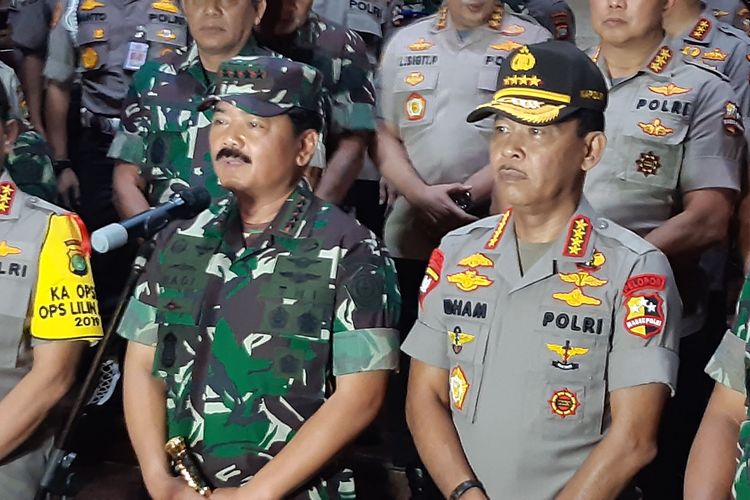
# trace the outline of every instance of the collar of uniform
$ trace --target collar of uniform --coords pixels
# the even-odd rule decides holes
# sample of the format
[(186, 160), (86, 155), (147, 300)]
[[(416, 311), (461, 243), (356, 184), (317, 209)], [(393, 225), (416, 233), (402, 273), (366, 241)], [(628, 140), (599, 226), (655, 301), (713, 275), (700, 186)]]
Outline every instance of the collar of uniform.
[[(180, 64), (179, 69), (181, 71), (189, 70), (195, 68), (201, 68), (201, 64), (199, 56), (198, 47), (196, 42), (192, 42), (184, 61)], [(258, 55), (260, 48), (254, 37), (251, 37), (237, 56), (251, 56)]]
[[(434, 22), (431, 31), (432, 33), (449, 32), (457, 32), (448, 11), (447, 6), (443, 5), (434, 16)], [(506, 17), (504, 7), (502, 2), (497, 2), (493, 13), (485, 24), (471, 31), (479, 31), (488, 30), (496, 33), (501, 30), (503, 22)]]
[(644, 64), (643, 71), (649, 73), (654, 76), (661, 79), (669, 79), (671, 70), (675, 63), (675, 60), (679, 59), (674, 48), (674, 41), (666, 36), (650, 57), (646, 59), (646, 63)]
[(311, 190), (306, 180), (301, 179), (274, 219), (255, 242), (253, 247), (245, 247), (242, 225), (236, 203), (233, 202), (226, 215), (219, 223), (223, 226), (222, 249), (225, 255), (236, 255), (238, 260), (246, 258), (274, 244), (275, 240), (280, 237), (298, 237), (306, 222), (306, 212), (310, 207), (314, 198)]
[(5, 220), (18, 219), (22, 210), (24, 195), (18, 188), (11, 178), (7, 171), (3, 171), (0, 177), (0, 220)]
[(682, 42), (701, 45), (709, 45), (715, 36), (715, 32), (719, 22), (708, 9), (704, 7), (704, 9), (701, 13), (699, 18), (693, 26), (681, 35)]

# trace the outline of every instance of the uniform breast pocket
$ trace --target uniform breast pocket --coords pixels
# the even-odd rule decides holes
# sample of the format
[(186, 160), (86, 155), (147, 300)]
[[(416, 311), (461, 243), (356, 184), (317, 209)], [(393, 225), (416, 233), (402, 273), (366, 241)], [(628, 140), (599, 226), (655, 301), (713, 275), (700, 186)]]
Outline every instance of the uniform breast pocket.
[(619, 178), (628, 182), (664, 190), (674, 190), (678, 184), (684, 153), (684, 141), (687, 134), (688, 127), (686, 123), (657, 118), (646, 121), (638, 121), (636, 127), (640, 130), (627, 133), (622, 137), (620, 154), (624, 167), (618, 175)]
[(471, 320), (456, 317), (445, 320), (447, 331), (445, 332), (450, 364), (449, 377), (449, 393), (451, 405), (454, 414), (473, 422), (476, 413), (477, 399), (482, 381), (490, 324), (490, 320), (485, 321)]
[(78, 41), (80, 45), (80, 66), (84, 72), (95, 71), (101, 69), (105, 64), (109, 55), (109, 46), (108, 42), (110, 29), (107, 23), (83, 23), (79, 26)]
[[(157, 180), (174, 177), (175, 170), (179, 169), (179, 165), (184, 164), (189, 169), (193, 152), (191, 145), (195, 142), (195, 138), (190, 136), (190, 128), (197, 124), (199, 112), (189, 109), (183, 109), (161, 105), (146, 103), (150, 109), (151, 117), (151, 130), (146, 139), (146, 166), (150, 177)], [(189, 171), (183, 173), (189, 176)]]
[(535, 332), (534, 347), (535, 357), (534, 366), (529, 372), (525, 393), (527, 399), (525, 403), (526, 420), (534, 430), (548, 437), (560, 437), (577, 434), (594, 436), (600, 433), (603, 419), (606, 390), (605, 378), (608, 352), (608, 337), (571, 332), (567, 333), (544, 331)]
[(327, 339), (333, 327), (334, 306), (336, 293), (332, 285), (330, 277), (332, 263), (331, 259), (301, 255), (278, 257), (273, 273), (275, 277), (261, 287), (260, 297), (264, 303), (260, 330), (273, 334), (292, 335), (314, 339)]
[(186, 27), (182, 25), (162, 24), (154, 23), (147, 27), (146, 37), (149, 45), (148, 60), (155, 59), (186, 45), (187, 45), (187, 31)]
[(433, 122), (436, 110), (436, 99), (435, 95), (440, 72), (436, 69), (427, 69), (416, 67), (403, 70), (398, 74), (396, 83), (394, 87), (397, 97), (397, 102), (401, 103), (402, 108), (400, 113), (399, 126), (404, 127), (426, 126)]
[[(15, 368), (18, 357), (18, 351), (22, 337), (27, 314), (30, 309), (31, 292), (35, 275), (34, 269), (35, 263), (24, 255), (32, 256), (34, 245), (21, 242), (13, 241), (7, 243), (6, 251), (8, 255), (0, 259), (0, 321), (3, 326), (4, 333), (0, 337), (0, 368)], [(36, 313), (46, 315), (58, 313), (57, 309), (53, 310), (46, 304), (39, 304)]]

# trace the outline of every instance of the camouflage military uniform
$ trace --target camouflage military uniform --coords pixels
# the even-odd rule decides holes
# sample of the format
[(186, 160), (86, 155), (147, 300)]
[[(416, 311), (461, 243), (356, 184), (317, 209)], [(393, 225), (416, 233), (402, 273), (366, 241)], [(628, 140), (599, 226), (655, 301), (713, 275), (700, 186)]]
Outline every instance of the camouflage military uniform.
[(7, 96), (10, 107), (11, 117), (18, 120), (22, 131), (17, 138), (12, 149), (5, 159), (5, 168), (19, 187), (24, 192), (51, 202), (55, 199), (57, 192), (57, 185), (52, 166), (51, 153), (45, 140), (37, 131), (31, 130), (24, 98), (20, 83), (13, 69), (0, 61), (0, 81)]
[[(737, 304), (736, 319), (733, 326), (725, 335), (721, 343), (706, 367), (706, 373), (717, 382), (735, 391), (742, 393), (747, 398), (748, 390), (750, 386), (750, 346), (748, 342), (750, 338), (750, 275), (747, 275)], [(740, 426), (739, 439), (738, 444), (742, 454), (739, 460), (733, 488), (734, 499), (750, 499), (750, 472), (747, 465), (750, 460), (750, 410), (747, 418)], [(746, 407), (748, 403), (746, 398)]]
[(290, 37), (275, 37), (269, 40), (258, 39), (270, 48), (291, 59), (311, 65), (322, 73), (326, 105), (326, 120), (329, 132), (335, 136), (345, 131), (375, 131), (375, 93), (372, 81), (372, 67), (367, 56), (367, 50), (361, 37), (354, 32), (322, 18), (311, 11), (306, 23)]
[[(204, 185), (215, 198), (223, 197), (227, 192), (219, 186), (208, 155), (208, 137), (204, 130), (210, 123), (204, 112), (197, 111), (197, 107), (210, 92), (212, 85), (211, 77), (203, 68), (199, 60), (197, 47), (194, 43), (189, 49), (181, 49), (154, 61), (148, 61), (135, 75), (122, 108), (121, 127), (117, 133), (108, 154), (112, 158), (139, 166), (147, 185), (147, 198), (152, 205), (167, 199), (174, 191), (175, 186)], [(250, 40), (240, 53), (241, 56), (268, 55), (273, 53), (258, 46), (254, 40)]]
[[(315, 198), (302, 181), (266, 230), (244, 242), (239, 218), (232, 203), (214, 217), (207, 210), (193, 222), (167, 228), (158, 243), (156, 253), (128, 308), (120, 334), (133, 341), (157, 346), (153, 373), (167, 382), (168, 436), (187, 436), (192, 449), (201, 457), (203, 471), (215, 487), (240, 486), (276, 455), (326, 399), (334, 375), (396, 368), (398, 343), (395, 329), (399, 307), (394, 268), (386, 251), (370, 232), (336, 208)], [(354, 498), (351, 473), (334, 465), (301, 489), (293, 498)]]

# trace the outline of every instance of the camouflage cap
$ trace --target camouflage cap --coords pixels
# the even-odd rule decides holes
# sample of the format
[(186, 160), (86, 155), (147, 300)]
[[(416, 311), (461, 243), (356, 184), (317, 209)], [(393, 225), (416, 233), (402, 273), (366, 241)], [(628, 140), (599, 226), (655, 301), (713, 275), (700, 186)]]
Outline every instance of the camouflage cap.
[(218, 72), (213, 94), (201, 103), (198, 110), (206, 110), (220, 101), (228, 102), (248, 113), (264, 117), (271, 117), (287, 113), (290, 109), (297, 108), (313, 112), (324, 118), (322, 107), (322, 75), (311, 66), (280, 57), (256, 56), (251, 57), (237, 56), (222, 63)]
[(580, 109), (587, 109), (604, 112), (607, 104), (608, 92), (602, 73), (588, 56), (569, 42), (547, 41), (518, 48), (509, 54), (500, 67), (497, 88), (492, 101), (479, 106), (468, 115), (467, 121), (474, 122), (495, 114), (504, 115), (514, 121), (528, 125), (548, 125), (562, 121)]

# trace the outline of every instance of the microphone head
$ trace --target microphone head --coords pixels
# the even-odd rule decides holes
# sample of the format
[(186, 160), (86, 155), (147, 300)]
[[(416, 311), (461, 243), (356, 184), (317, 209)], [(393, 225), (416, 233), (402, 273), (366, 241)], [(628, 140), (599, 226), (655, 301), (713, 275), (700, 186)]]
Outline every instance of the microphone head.
[(93, 249), (98, 253), (103, 254), (121, 247), (127, 243), (128, 239), (128, 230), (120, 224), (116, 223), (112, 223), (93, 232), (91, 236), (91, 244)]
[(211, 200), (211, 196), (205, 187), (198, 186), (180, 191), (172, 195), (171, 199), (174, 200), (178, 198), (182, 201), (179, 212), (179, 218), (188, 219), (195, 217), (210, 206)]

